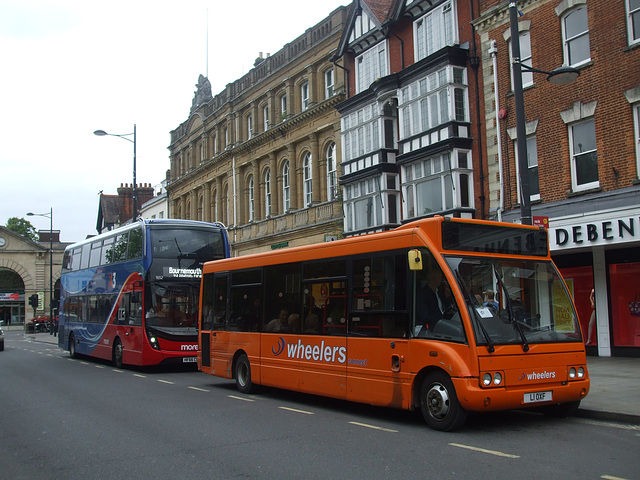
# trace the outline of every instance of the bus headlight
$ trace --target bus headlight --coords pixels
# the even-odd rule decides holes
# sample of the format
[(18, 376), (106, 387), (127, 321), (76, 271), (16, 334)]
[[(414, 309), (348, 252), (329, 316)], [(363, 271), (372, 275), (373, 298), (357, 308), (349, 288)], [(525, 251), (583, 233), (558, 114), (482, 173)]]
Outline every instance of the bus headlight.
[(490, 386), (492, 381), (492, 379), (491, 374), (487, 373), (486, 372), (483, 376), (483, 380), (482, 381), (484, 386)]
[(148, 331), (147, 330), (147, 335), (151, 346), (153, 349), (160, 350), (160, 348), (157, 337), (153, 334)]
[(571, 379), (572, 380), (576, 378), (577, 372), (575, 367), (571, 367), (569, 371), (569, 379)]
[(579, 367), (578, 370), (578, 378), (584, 378), (585, 376), (585, 371), (583, 367)]
[(502, 384), (502, 375), (500, 372), (496, 372), (494, 375), (493, 380), (494, 385), (496, 385), (497, 386)]

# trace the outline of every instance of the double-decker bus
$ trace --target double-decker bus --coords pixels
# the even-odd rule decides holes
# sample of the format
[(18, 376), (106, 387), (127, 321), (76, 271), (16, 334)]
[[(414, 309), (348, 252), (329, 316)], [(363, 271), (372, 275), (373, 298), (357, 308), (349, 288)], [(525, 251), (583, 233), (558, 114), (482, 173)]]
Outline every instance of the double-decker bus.
[[(536, 227), (437, 217), (410, 223), (393, 230), (326, 243), (210, 262), (204, 265), (201, 291), (199, 369), (212, 375), (235, 380), (238, 390), (248, 394), (258, 384), (381, 406), (419, 410), (433, 429), (448, 431), (462, 426), (469, 413), (537, 407), (553, 415), (572, 414), (589, 391), (585, 349), (573, 301), (549, 254), (547, 232)], [(491, 305), (480, 297), (491, 289), (496, 303)]]
[(66, 248), (63, 259), (59, 317), (59, 346), (75, 357), (78, 353), (113, 361), (114, 366), (131, 365), (153, 365), (170, 362), (196, 362), (198, 343), (198, 315), (200, 283), (203, 265), (206, 261), (229, 257), (229, 245), (226, 229), (220, 224), (180, 220), (140, 220), (136, 222), (71, 245)]

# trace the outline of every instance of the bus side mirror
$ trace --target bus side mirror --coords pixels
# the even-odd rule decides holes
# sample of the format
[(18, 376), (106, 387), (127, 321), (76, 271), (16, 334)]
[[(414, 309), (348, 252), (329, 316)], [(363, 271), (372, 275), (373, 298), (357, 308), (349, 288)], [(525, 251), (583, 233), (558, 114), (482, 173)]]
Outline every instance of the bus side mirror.
[(408, 252), (408, 258), (409, 266), (410, 270), (415, 271), (422, 271), (423, 267), (421, 252), (417, 249), (413, 249)]

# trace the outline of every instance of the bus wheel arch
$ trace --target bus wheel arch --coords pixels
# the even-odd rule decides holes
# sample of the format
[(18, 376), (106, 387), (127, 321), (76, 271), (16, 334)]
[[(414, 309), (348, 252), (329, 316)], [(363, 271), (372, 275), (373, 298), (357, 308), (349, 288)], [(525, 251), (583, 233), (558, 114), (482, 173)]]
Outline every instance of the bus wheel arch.
[(124, 363), (123, 360), (124, 349), (123, 348), (122, 343), (119, 337), (116, 337), (113, 342), (112, 357), (112, 362), (116, 368), (122, 368)]
[(237, 389), (242, 393), (248, 394), (256, 392), (256, 385), (252, 382), (251, 371), (251, 366), (247, 354), (241, 350), (235, 353), (233, 364), (233, 377), (235, 380)]
[(468, 414), (462, 407), (457, 397), (454, 385), (450, 377), (444, 370), (437, 368), (429, 368), (420, 372), (414, 383), (414, 406), (418, 406), (426, 423), (433, 429), (441, 431), (451, 431), (460, 428), (466, 421)]

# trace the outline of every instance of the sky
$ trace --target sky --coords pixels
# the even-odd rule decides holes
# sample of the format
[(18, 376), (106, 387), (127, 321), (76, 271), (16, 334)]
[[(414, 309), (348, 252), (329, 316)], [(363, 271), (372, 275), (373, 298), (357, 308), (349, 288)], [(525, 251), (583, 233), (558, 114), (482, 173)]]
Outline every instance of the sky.
[(136, 178), (138, 184), (159, 185), (169, 168), (170, 131), (187, 121), (199, 74), (208, 75), (214, 96), (250, 70), (260, 52), (273, 54), (325, 18), (338, 6), (351, 4), (350, 0), (325, 0), (318, 2), (295, 0), (247, 0), (240, 2), (221, 0), (184, 0), (178, 3), (137, 0), (100, 2), (84, 0), (0, 0), (0, 226), (12, 217), (25, 218), (38, 230), (50, 229), (49, 217), (25, 215), (29, 212), (48, 215), (53, 208), (53, 230), (60, 230), (61, 242), (76, 242), (96, 233), (99, 193), (116, 194), (119, 186), (133, 180), (133, 144), (118, 137), (93, 135), (95, 129), (122, 135), (132, 133), (136, 124)]

